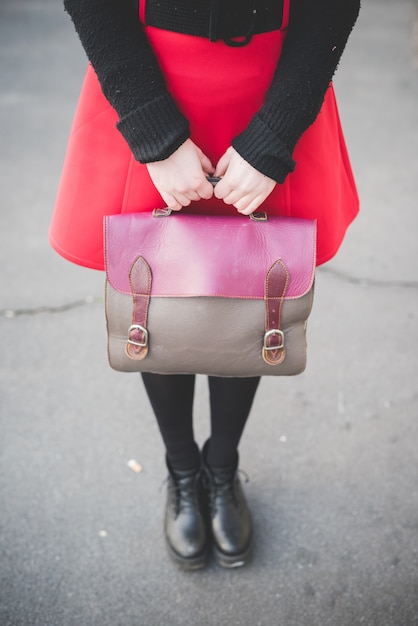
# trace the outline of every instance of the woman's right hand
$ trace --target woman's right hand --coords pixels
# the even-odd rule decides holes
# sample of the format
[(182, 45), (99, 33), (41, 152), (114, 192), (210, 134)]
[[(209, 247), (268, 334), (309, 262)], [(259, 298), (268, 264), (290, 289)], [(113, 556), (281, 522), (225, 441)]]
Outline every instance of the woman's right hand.
[(206, 177), (214, 173), (214, 168), (206, 155), (195, 145), (191, 139), (187, 139), (178, 149), (165, 160), (153, 162), (147, 164), (148, 171), (154, 184), (167, 206), (173, 210), (178, 211), (192, 202), (202, 199), (210, 199), (213, 195), (213, 185), (207, 181)]

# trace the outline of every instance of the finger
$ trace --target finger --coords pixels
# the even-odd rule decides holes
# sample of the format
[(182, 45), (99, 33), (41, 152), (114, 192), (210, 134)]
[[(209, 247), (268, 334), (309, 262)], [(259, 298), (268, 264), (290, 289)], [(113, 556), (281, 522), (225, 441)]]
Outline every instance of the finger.
[(160, 194), (166, 207), (171, 209), (174, 210), (179, 210), (175, 208), (178, 203), (172, 195), (161, 191)]
[[(199, 184), (195, 189), (191, 189), (187, 191), (181, 192), (181, 198), (186, 198), (190, 202), (194, 201), (198, 201), (203, 198), (203, 199), (207, 199), (213, 196), (213, 188), (211, 184), (203, 177)], [(179, 201), (180, 199), (179, 192), (176, 196)]]
[(190, 205), (191, 201), (186, 195), (181, 194), (177, 194), (176, 197), (177, 202), (183, 207), (188, 206)]
[(186, 188), (183, 189), (176, 189), (172, 190), (171, 196), (174, 200), (174, 201), (178, 203), (182, 206), (187, 206), (193, 201), (201, 199), (199, 195), (194, 189)]
[(231, 158), (227, 151), (220, 159), (217, 164), (215, 169), (214, 176), (216, 177), (220, 177), (224, 176), (228, 167)]
[(203, 172), (208, 175), (210, 175), (214, 172), (214, 168), (209, 158), (201, 151), (200, 152), (200, 160)]
[(166, 193), (162, 193), (161, 195), (166, 206), (168, 208), (174, 211), (178, 211), (182, 209), (183, 208), (183, 204), (176, 199), (173, 195)]
[(262, 190), (259, 189), (259, 193), (249, 193), (246, 198), (247, 202), (238, 203), (235, 205), (238, 210), (248, 215), (249, 214), (257, 210), (264, 202), (272, 192), (276, 184), (273, 180), (269, 180)]
[(216, 185), (214, 188), (214, 194), (216, 198), (221, 199), (225, 201), (225, 198), (229, 196), (233, 191), (233, 188), (226, 178), (221, 178), (221, 179)]
[(173, 211), (180, 211), (183, 207), (183, 205), (178, 202), (174, 200), (173, 202), (168, 205), (167, 204), (167, 208)]
[(223, 197), (223, 201), (227, 204), (236, 206), (238, 202), (245, 206), (252, 198), (246, 193), (239, 189), (233, 189)]
[(179, 211), (183, 208), (182, 204), (181, 204), (176, 201), (174, 201), (169, 204), (167, 204), (167, 208), (173, 211)]
[[(200, 200), (201, 197), (199, 192), (194, 190), (191, 190), (187, 192), (183, 194), (182, 193), (182, 198), (184, 197), (188, 202), (190, 205), (190, 202)], [(179, 199), (179, 196), (177, 196), (177, 199)]]
[(205, 199), (210, 199), (214, 194), (214, 189), (211, 183), (210, 183), (205, 179), (203, 180), (201, 184), (198, 190), (198, 191), (200, 198)]
[(261, 205), (264, 202), (265, 198), (264, 196), (258, 196), (255, 198), (249, 198), (244, 202), (239, 202), (235, 205), (234, 205), (238, 212), (244, 215), (249, 215), (255, 212)]

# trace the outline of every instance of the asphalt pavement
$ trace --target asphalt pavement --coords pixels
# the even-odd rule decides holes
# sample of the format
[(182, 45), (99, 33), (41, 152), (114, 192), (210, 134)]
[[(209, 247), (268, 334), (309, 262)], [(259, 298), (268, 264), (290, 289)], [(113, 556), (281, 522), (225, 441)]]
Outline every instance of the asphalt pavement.
[[(201, 572), (181, 573), (168, 559), (162, 535), (165, 469), (161, 441), (138, 375), (114, 373), (107, 364), (102, 274), (71, 265), (49, 248), (47, 233), (72, 118), (87, 61), (68, 18), (58, 0), (0, 0), (0, 194), (0, 626), (418, 626), (418, 274), (417, 251), (418, 215), (418, 10), (412, 0), (366, 0), (334, 82), (346, 136), (363, 206), (337, 257), (317, 272), (315, 303), (308, 329), (308, 369), (300, 377), (263, 379), (241, 446), (241, 465), (251, 480), (245, 486), (254, 519), (256, 538), (253, 562), (246, 568), (224, 571), (213, 562)], [(205, 377), (199, 377), (195, 405), (197, 438), (201, 444), (208, 434), (208, 397)], [(135, 460), (143, 469), (135, 473), (128, 461)]]

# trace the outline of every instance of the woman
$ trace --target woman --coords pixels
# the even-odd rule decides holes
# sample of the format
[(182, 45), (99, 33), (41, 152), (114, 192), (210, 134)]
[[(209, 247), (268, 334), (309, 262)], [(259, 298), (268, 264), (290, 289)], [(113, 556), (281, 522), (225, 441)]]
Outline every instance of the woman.
[[(269, 213), (318, 219), (318, 265), (333, 257), (358, 209), (358, 200), (330, 82), (359, 11), (359, 0), (143, 0), (139, 5), (131, 0), (63, 0), (91, 63), (87, 73), (70, 139), (50, 235), (52, 246), (70, 261), (103, 270), (102, 217), (107, 214), (148, 210), (164, 205), (176, 210), (249, 214), (261, 207)], [(226, 568), (245, 564), (250, 557), (252, 537), (251, 517), (238, 475), (238, 446), (259, 382), (259, 378), (229, 379), (209, 377), (211, 420), (211, 436), (200, 452), (194, 438), (192, 418), (194, 376), (143, 374), (143, 380), (164, 441), (169, 478), (164, 531), (171, 556), (185, 570), (204, 566), (211, 545), (219, 563)], [(214, 189), (207, 179), (211, 175), (222, 178)]]

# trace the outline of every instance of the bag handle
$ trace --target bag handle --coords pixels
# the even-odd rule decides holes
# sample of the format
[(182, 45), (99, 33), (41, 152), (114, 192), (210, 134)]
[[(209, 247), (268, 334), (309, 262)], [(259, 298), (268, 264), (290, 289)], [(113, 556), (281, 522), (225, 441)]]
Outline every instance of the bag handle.
[[(154, 209), (152, 212), (153, 217), (167, 217), (172, 214), (173, 210), (168, 207), (164, 207), (166, 208)], [(267, 221), (268, 217), (266, 212), (262, 211), (258, 212), (257, 211), (250, 214), (249, 217), (252, 221), (263, 222)], [(213, 187), (215, 187), (217, 183), (221, 181), (221, 177), (209, 176), (205, 178), (207, 178), (208, 182), (212, 184)]]

